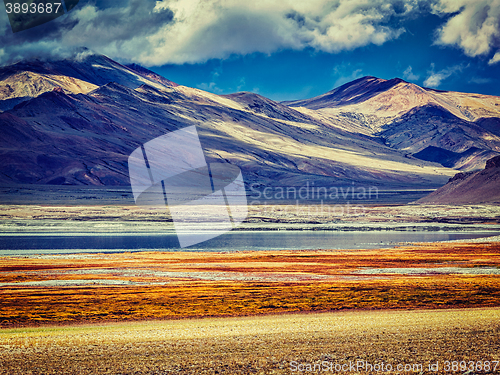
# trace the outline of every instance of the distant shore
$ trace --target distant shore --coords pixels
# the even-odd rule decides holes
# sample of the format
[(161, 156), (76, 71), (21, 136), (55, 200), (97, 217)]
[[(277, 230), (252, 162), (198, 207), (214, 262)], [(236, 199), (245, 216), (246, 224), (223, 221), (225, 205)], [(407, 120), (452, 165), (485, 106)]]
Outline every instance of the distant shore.
[[(293, 205), (256, 205), (248, 207), (248, 217), (236, 230), (370, 230), (393, 229), (397, 226), (402, 227), (427, 227), (440, 230), (465, 228), (477, 225), (486, 228), (500, 227), (500, 205), (471, 205), (455, 206), (423, 205), (379, 205), (367, 206), (360, 211), (334, 215), (330, 210), (318, 211), (317, 207), (304, 205), (297, 213)], [(0, 205), (0, 234), (10, 232), (28, 233), (43, 232), (57, 233), (61, 232), (124, 233), (159, 232), (174, 229), (169, 212), (160, 208), (145, 208), (132, 205), (70, 205), (13, 204), (9, 205)], [(200, 206), (200, 216), (208, 208)]]

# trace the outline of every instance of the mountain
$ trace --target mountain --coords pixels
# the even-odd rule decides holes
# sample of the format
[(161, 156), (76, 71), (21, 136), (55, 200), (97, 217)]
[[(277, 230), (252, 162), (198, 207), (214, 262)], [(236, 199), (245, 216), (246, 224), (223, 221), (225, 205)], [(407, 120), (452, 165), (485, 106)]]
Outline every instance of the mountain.
[(443, 154), (449, 153), (462, 154), (467, 157), (446, 158), (444, 166), (467, 171), (483, 168), (488, 159), (500, 153), (500, 97), (484, 95), (442, 91), (420, 87), (397, 78), (389, 80), (385, 80), (373, 77), (363, 77), (317, 97), (305, 100), (282, 102), (301, 112), (344, 129), (377, 137), (384, 141), (387, 146), (426, 161), (439, 161), (430, 156), (436, 147)]
[(402, 79), (396, 78), (389, 80), (380, 79), (375, 77), (367, 76), (345, 84), (331, 91), (317, 97), (309, 99), (283, 102), (283, 104), (294, 107), (304, 107), (317, 110), (318, 109), (330, 108), (361, 103), (366, 101), (392, 88), (400, 83), (404, 82)]
[[(156, 137), (188, 125), (196, 125), (208, 160), (228, 162), (238, 165), (243, 171), (246, 181), (264, 185), (302, 186), (307, 181), (323, 185), (349, 184), (353, 181), (366, 184), (407, 186), (412, 185), (441, 185), (453, 171), (434, 166), (424, 166), (417, 160), (409, 160), (399, 153), (366, 136), (355, 135), (326, 127), (312, 119), (307, 120), (303, 115), (294, 120), (280, 120), (250, 111), (238, 102), (184, 87), (168, 92), (145, 85), (133, 89), (111, 82), (87, 94), (67, 94), (59, 88), (17, 105), (14, 109), (0, 114), (2, 155), (0, 169), (4, 182), (63, 184), (128, 185), (127, 160), (129, 154), (142, 144)], [(275, 113), (283, 108), (276, 102)]]
[[(103, 185), (129, 185), (127, 160), (132, 151), (151, 139), (190, 125), (196, 125), (207, 161), (231, 163), (240, 167), (247, 183), (260, 189), (269, 186), (375, 186), (385, 189), (438, 188), (455, 174), (457, 165), (475, 169), (489, 156), (499, 152), (497, 129), (499, 116), (495, 106), (499, 98), (457, 93), (448, 94), (418, 87), (398, 79), (388, 81), (369, 77), (344, 85), (318, 100), (312, 100), (314, 108), (308, 108), (308, 101), (279, 103), (254, 93), (245, 92), (228, 95), (218, 95), (176, 84), (138, 65), (124, 66), (104, 56), (87, 53), (78, 58), (55, 61), (20, 62), (0, 69), (0, 103), (5, 109), (0, 115), (0, 183)], [(463, 104), (459, 107), (443, 101), (446, 95)], [(466, 101), (468, 113), (482, 117), (472, 120), (463, 116)], [(12, 84), (21, 76), (26, 78), (16, 86)]]
[(425, 204), (465, 204), (500, 203), (500, 156), (497, 156), (487, 161), (485, 169), (481, 171), (464, 173), (459, 173), (449, 180), (447, 184), (423, 198), (419, 199), (416, 203)]
[(343, 85), (329, 92), (314, 98), (303, 100), (282, 102), (282, 104), (293, 107), (302, 107), (307, 109), (320, 110), (331, 109), (330, 113), (337, 113), (349, 111), (362, 113), (366, 115), (374, 115), (380, 118), (391, 118), (398, 117), (414, 108), (430, 105), (440, 106), (455, 116), (464, 120), (473, 121), (483, 118), (498, 117), (500, 110), (500, 97), (486, 95), (444, 91), (421, 87), (398, 78), (388, 80), (367, 76)]
[(66, 59), (58, 61), (22, 61), (12, 65), (0, 68), (0, 110), (4, 111), (12, 108), (17, 104), (59, 87), (67, 94), (86, 94), (95, 89), (110, 82), (115, 82), (127, 87), (136, 88), (144, 84), (161, 89), (173, 88), (176, 84), (144, 68), (136, 66), (127, 67), (120, 64), (103, 55), (92, 54), (83, 50), (82, 54), (72, 59)]
[(149, 80), (157, 82), (167, 87), (174, 87), (179, 86), (179, 85), (161, 76), (156, 73), (137, 64), (128, 64), (130, 65), (126, 65), (126, 67), (132, 70), (132, 71)]

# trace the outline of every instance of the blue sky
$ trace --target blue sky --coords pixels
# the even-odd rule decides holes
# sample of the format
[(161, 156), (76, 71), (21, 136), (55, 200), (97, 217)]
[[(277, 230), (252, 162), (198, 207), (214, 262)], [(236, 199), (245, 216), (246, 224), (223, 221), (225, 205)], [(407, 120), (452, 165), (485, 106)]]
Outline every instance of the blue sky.
[[(410, 20), (405, 23), (406, 32), (397, 39), (387, 42), (380, 46), (374, 45), (363, 46), (354, 50), (335, 53), (326, 53), (309, 48), (302, 50), (282, 50), (271, 54), (255, 53), (242, 56), (236, 54), (224, 59), (212, 59), (204, 63), (192, 64), (169, 64), (162, 66), (155, 66), (150, 69), (178, 83), (216, 93), (226, 94), (238, 91), (252, 91), (275, 100), (287, 100), (308, 98), (324, 93), (342, 84), (367, 75), (388, 79), (399, 77), (422, 86), (429, 86), (437, 89), (500, 95), (500, 64), (488, 65), (491, 56), (468, 57), (458, 47), (434, 45), (434, 31), (444, 20), (436, 15), (428, 15), (417, 20)], [(442, 79), (432, 78), (441, 73)]]
[(496, 0), (314, 0), (310, 1), (282, 0), (253, 1), (233, 0), (204, 1), (200, 0), (131, 0), (122, 2), (81, 0), (76, 8), (66, 15), (35, 29), (12, 34), (4, 12), (0, 18), (0, 28), (3, 32), (3, 47), (0, 43), (0, 62), (6, 64), (23, 58), (42, 57), (53, 58), (67, 56), (74, 49), (84, 46), (124, 63), (139, 63), (177, 83), (220, 94), (242, 91), (252, 91), (275, 100), (301, 99), (318, 95), (349, 81), (367, 75), (388, 79), (398, 77), (417, 84), (438, 89), (500, 95), (500, 2)]

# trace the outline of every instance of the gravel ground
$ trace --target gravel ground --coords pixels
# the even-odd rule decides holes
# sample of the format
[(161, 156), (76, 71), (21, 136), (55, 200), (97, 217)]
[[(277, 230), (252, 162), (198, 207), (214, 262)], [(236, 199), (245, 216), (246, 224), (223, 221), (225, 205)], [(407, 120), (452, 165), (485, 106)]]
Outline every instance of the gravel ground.
[[(75, 326), (27, 328), (0, 330), (0, 374), (208, 374), (273, 374), (312, 373), (316, 364), (316, 373), (381, 373), (369, 367), (389, 369), (391, 365), (393, 370), (384, 373), (429, 373), (429, 365), (437, 366), (437, 373), (484, 373), (487, 365), (491, 372), (500, 358), (500, 308), (495, 308), (411, 311), (364, 311), (276, 315), (260, 317), (218, 318)], [(347, 371), (334, 371), (342, 367)], [(494, 372), (500, 372), (499, 364)]]

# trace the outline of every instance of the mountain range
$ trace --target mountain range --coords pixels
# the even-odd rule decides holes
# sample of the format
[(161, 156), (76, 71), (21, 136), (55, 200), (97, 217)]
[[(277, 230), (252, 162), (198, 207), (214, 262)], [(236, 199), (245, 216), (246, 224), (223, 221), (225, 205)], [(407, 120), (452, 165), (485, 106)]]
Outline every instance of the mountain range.
[(246, 183), (255, 187), (278, 186), (306, 186), (370, 185), (389, 189), (436, 188), (443, 185), (456, 173), (483, 169), (488, 159), (500, 154), (500, 97), (434, 90), (420, 87), (397, 78), (388, 80), (371, 77), (363, 77), (315, 98), (280, 103), (251, 92), (219, 95), (179, 85), (139, 65), (125, 66), (102, 55), (84, 53), (75, 58), (56, 61), (23, 61), (0, 69), (0, 184), (129, 185), (127, 159), (132, 151), (149, 140), (187, 126), (196, 125), (207, 161), (235, 164), (241, 169)]

